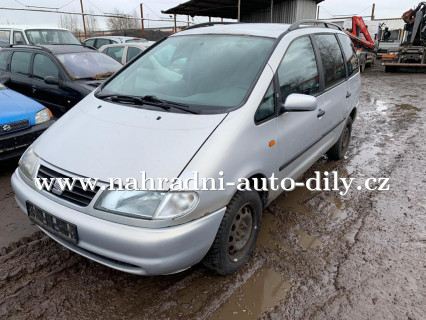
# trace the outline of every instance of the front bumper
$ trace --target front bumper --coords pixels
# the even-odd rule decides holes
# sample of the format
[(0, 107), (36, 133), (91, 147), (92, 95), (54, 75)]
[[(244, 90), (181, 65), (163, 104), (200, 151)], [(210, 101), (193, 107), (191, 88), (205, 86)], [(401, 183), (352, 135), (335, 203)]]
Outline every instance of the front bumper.
[(20, 156), (26, 149), (30, 145), (49, 127), (53, 124), (55, 120), (50, 120), (41, 124), (32, 126), (28, 128), (14, 132), (0, 135), (0, 160), (4, 160)]
[(23, 211), (27, 214), (26, 201), (30, 202), (49, 213), (76, 225), (78, 230), (79, 243), (75, 245), (54, 235), (41, 227), (39, 228), (49, 236), (67, 248), (88, 258), (115, 269), (139, 275), (157, 275), (174, 273), (186, 269), (200, 261), (208, 251), (213, 242), (226, 209), (223, 208), (204, 217), (178, 226), (156, 229), (142, 228), (120, 224), (97, 218), (66, 207), (47, 198), (37, 191), (31, 188), (22, 178), (18, 168), (12, 176), (12, 185), (17, 203)]

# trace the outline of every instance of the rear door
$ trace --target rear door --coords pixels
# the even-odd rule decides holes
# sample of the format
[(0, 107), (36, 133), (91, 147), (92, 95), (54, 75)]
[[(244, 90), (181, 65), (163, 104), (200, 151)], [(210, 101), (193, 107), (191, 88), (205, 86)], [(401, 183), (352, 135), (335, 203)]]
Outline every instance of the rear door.
[(347, 96), (349, 96), (348, 91), (348, 87), (346, 79), (346, 69), (342, 53), (335, 33), (326, 33), (322, 34), (317, 34), (313, 35), (315, 48), (320, 58), (320, 63), (324, 78), (323, 84), (324, 90), (322, 94), (317, 97), (318, 103), (318, 113), (321, 114), (322, 122), (320, 132), (321, 136), (327, 135), (343, 123), (348, 113)]
[(356, 106), (360, 92), (361, 84), (361, 79), (360, 75), (359, 62), (354, 48), (352, 42), (348, 36), (343, 34), (338, 34), (338, 38), (340, 42), (342, 49), (345, 58), (348, 78), (347, 82), (348, 86), (347, 101), (349, 112)]
[(18, 92), (30, 97), (32, 96), (31, 88), (30, 67), (32, 52), (28, 51), (14, 51), (11, 58), (10, 63), (10, 73), (9, 71), (10, 78), (10, 82), (8, 83), (8, 87)]

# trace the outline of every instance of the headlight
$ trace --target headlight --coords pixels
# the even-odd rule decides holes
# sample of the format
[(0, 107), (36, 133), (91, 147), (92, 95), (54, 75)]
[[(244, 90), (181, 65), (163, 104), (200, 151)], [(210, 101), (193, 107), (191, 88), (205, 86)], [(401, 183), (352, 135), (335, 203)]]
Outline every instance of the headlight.
[(38, 160), (38, 156), (35, 153), (31, 147), (29, 147), (22, 156), (19, 161), (19, 166), (21, 170), (28, 178), (32, 179), (33, 173)]
[(43, 109), (38, 112), (37, 113), (35, 117), (35, 124), (37, 125), (45, 122), (51, 120), (52, 116), (52, 114), (49, 109), (45, 108), (46, 109)]
[(95, 205), (95, 209), (118, 214), (137, 218), (160, 219), (172, 219), (189, 213), (195, 208), (198, 203), (198, 195), (194, 192), (175, 192), (171, 193), (152, 191), (113, 191), (105, 190)]

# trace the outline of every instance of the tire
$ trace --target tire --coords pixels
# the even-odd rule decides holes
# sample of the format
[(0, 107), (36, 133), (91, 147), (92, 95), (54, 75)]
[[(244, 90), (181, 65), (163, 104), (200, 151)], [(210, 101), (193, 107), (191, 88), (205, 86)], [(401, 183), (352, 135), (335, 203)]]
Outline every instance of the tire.
[(366, 65), (366, 63), (362, 63), (364, 64), (361, 64), (360, 69), (361, 73), (364, 73)]
[(260, 227), (262, 214), (262, 203), (258, 192), (254, 191), (238, 191), (231, 200), (227, 208), (214, 241), (211, 247), (202, 262), (205, 267), (222, 275), (228, 275), (234, 273), (244, 265), (248, 260), (253, 251)]
[(332, 160), (341, 160), (345, 155), (348, 149), (350, 142), (351, 135), (352, 129), (352, 119), (353, 118), (349, 117), (341, 134), (337, 142), (331, 147), (327, 153), (328, 158)]

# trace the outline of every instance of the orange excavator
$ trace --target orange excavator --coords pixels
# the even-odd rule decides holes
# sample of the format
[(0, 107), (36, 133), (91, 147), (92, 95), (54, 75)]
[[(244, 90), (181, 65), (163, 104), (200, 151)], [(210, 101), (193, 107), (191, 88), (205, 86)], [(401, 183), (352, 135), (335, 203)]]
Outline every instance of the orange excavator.
[(358, 57), (360, 61), (361, 72), (363, 72), (366, 66), (370, 66), (375, 64), (377, 56), (377, 48), (375, 40), (371, 36), (365, 23), (362, 17), (356, 16), (352, 16), (351, 27), (344, 30), (352, 40), (355, 49)]

